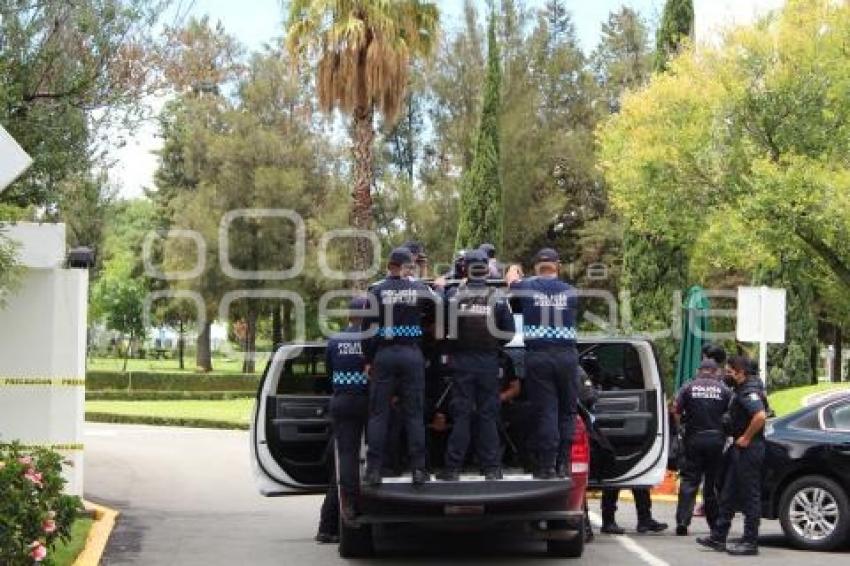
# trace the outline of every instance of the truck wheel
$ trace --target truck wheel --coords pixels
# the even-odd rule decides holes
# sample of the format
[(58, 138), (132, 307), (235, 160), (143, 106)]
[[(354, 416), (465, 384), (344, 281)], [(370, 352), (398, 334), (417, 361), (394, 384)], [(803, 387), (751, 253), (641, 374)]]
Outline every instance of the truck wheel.
[(794, 547), (806, 550), (830, 551), (835, 549), (846, 541), (850, 530), (850, 504), (847, 493), (834, 481), (826, 477), (813, 475), (800, 478), (792, 482), (784, 491), (781, 498), (779, 512), (782, 529)]
[(347, 525), (340, 515), (339, 524), (339, 543), (338, 547), (339, 555), (343, 558), (363, 558), (372, 557), (374, 554), (373, 534), (371, 525), (362, 525), (358, 527)]
[(552, 557), (571, 558), (580, 558), (583, 554), (585, 542), (584, 524), (582, 522), (573, 538), (568, 540), (547, 540), (547, 554)]

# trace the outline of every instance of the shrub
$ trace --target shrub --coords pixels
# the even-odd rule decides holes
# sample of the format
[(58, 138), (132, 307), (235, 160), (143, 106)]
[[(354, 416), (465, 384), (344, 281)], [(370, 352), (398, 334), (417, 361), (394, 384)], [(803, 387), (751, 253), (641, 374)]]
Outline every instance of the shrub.
[(175, 373), (147, 372), (131, 372), (125, 373), (105, 371), (88, 371), (86, 379), (86, 388), (90, 391), (115, 390), (146, 391), (224, 391), (255, 392), (259, 384), (260, 376), (248, 374), (218, 375)]
[(86, 400), (121, 401), (160, 401), (183, 400), (202, 400), (213, 401), (252, 398), (256, 396), (256, 391), (161, 391), (153, 390), (149, 391), (141, 390), (128, 391), (124, 390), (86, 390)]
[(43, 448), (25, 449), (19, 444), (0, 444), (0, 564), (11, 566), (41, 564), (53, 564), (51, 556), (53, 548), (59, 540), (69, 541), (72, 523), (83, 508), (80, 498), (62, 494), (65, 482), (61, 475), (63, 460), (59, 453)]

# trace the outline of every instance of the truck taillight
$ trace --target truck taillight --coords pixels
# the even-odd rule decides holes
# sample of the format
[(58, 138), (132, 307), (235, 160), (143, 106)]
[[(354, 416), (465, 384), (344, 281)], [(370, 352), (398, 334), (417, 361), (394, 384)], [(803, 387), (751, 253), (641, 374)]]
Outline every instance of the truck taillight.
[(576, 426), (571, 451), (571, 474), (585, 474), (589, 472), (590, 454), (589, 438), (586, 427), (582, 419), (579, 416), (576, 420)]

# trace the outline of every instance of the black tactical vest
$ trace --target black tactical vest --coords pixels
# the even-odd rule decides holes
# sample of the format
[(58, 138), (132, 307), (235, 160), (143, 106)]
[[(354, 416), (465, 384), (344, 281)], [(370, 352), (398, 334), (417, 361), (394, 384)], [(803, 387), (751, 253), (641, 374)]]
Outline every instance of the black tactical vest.
[(482, 293), (465, 293), (466, 288), (460, 288), (457, 297), (457, 307), (455, 311), (457, 315), (457, 338), (451, 341), (454, 351), (458, 352), (469, 351), (498, 351), (503, 343), (493, 335), (491, 329), (496, 329), (494, 303), (491, 299), (493, 291), (489, 289), (481, 289)]

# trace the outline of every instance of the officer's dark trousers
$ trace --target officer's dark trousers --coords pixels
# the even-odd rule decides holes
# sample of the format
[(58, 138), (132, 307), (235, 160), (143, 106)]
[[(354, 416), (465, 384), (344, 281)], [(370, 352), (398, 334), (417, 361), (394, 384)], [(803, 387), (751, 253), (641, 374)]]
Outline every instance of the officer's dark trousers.
[(761, 512), (762, 467), (764, 462), (765, 446), (763, 439), (754, 439), (748, 447), (743, 449), (734, 445), (730, 447), (725, 456), (722, 488), (720, 494), (718, 518), (711, 535), (718, 540), (726, 540), (736, 510), (742, 510), (744, 517), (744, 526), (743, 541), (757, 543)]
[(334, 445), (333, 436), (327, 445), (326, 452), (326, 456), (328, 464), (329, 485), (321, 507), (318, 531), (325, 534), (334, 535), (338, 535), (339, 517), (339, 502), (336, 469), (336, 464), (334, 454)]
[(359, 487), (359, 457), (362, 435), (368, 420), (369, 410), (369, 398), (366, 393), (340, 392), (334, 394), (330, 403), (330, 410), (336, 442), (339, 485), (344, 496), (351, 496), (357, 494)]
[(387, 439), (390, 416), (391, 397), (396, 390), (401, 394), (401, 402), (404, 425), (407, 435), (411, 468), (424, 469), (426, 464), (425, 429), (423, 412), (424, 398), (424, 359), (420, 348), (415, 345), (386, 345), (379, 348), (373, 361), (373, 380), (370, 392), (367, 461), (370, 470), (381, 470)]
[(680, 484), (676, 517), (677, 525), (690, 525), (693, 514), (695, 501), (700, 485), (705, 480), (703, 494), (705, 508), (705, 516), (709, 526), (713, 527), (718, 516), (717, 483), (723, 460), (723, 451), (726, 440), (721, 431), (705, 431), (695, 433), (686, 437), (684, 443), (685, 461), (680, 472)]
[[(610, 524), (615, 522), (615, 518), (620, 489), (613, 488), (603, 489), (601, 503), (601, 509), (603, 524)], [(651, 520), (651, 499), (650, 490), (645, 488), (636, 488), (631, 490), (634, 498), (637, 513), (638, 523), (643, 523)]]
[(480, 465), (485, 470), (499, 468), (501, 456), (498, 427), (498, 421), (500, 414), (499, 387), (498, 376), (490, 372), (473, 372), (468, 371), (455, 373), (450, 406), (453, 426), (448, 442), (446, 457), (446, 467), (455, 470), (462, 468), (470, 441), (471, 420), (476, 408), (478, 417), (476, 447)]
[(526, 357), (526, 379), (527, 395), (537, 415), (537, 465), (542, 468), (552, 468), (558, 463), (569, 458), (575, 426), (578, 385), (576, 376), (577, 366), (577, 354), (575, 346), (570, 343), (556, 348), (530, 349)]

